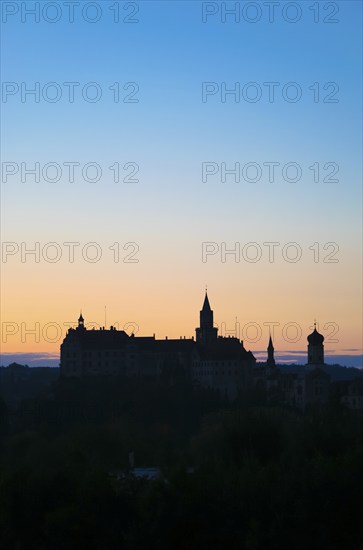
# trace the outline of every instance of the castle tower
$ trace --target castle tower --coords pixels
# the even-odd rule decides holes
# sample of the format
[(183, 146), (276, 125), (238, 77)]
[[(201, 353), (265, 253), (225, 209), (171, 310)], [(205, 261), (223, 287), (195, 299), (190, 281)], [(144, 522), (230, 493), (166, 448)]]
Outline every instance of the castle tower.
[(78, 325), (77, 330), (85, 330), (84, 321), (84, 319), (82, 313), (81, 311), (80, 316), (78, 320)]
[(274, 367), (275, 365), (274, 353), (274, 349), (271, 336), (270, 334), (269, 342), (267, 350), (268, 355), (266, 365), (269, 367)]
[(307, 337), (308, 343), (308, 365), (324, 365), (324, 347), (323, 343), (324, 341), (324, 336), (319, 333), (316, 329), (316, 323), (314, 323), (314, 331)]
[(211, 343), (217, 340), (218, 329), (213, 326), (213, 312), (210, 306), (208, 296), (206, 292), (204, 301), (202, 309), (200, 312), (200, 327), (196, 328), (196, 340), (198, 343), (207, 344)]

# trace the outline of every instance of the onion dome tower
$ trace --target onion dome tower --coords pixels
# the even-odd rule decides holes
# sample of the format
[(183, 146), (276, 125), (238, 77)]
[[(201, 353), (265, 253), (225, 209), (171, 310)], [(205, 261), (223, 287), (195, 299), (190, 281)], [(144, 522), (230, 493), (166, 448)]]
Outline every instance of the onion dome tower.
[(307, 337), (308, 343), (308, 365), (324, 365), (324, 346), (323, 344), (324, 340), (324, 336), (319, 333), (316, 329), (316, 323), (314, 323), (314, 331)]

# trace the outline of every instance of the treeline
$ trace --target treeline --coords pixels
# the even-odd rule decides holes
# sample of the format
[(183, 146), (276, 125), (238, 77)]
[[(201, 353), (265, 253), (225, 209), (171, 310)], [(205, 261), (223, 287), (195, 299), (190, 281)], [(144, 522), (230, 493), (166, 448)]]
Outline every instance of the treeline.
[(59, 378), (59, 368), (35, 367), (31, 368), (20, 364), (13, 363), (7, 367), (0, 367), (0, 397), (4, 400), (8, 407), (13, 408), (17, 407), (22, 400), (36, 397), (40, 392), (44, 391)]
[[(0, 547), (18, 550), (66, 550), (84, 548), (91, 550), (162, 550), (323, 549), (359, 549), (362, 541), (363, 447), (363, 419), (335, 403), (322, 410), (311, 410), (303, 415), (299, 412), (240, 400), (232, 405), (222, 400), (218, 394), (207, 391), (195, 391), (185, 378), (176, 381), (166, 377), (159, 381), (144, 379), (99, 379), (61, 381), (40, 397), (22, 402), (16, 411), (2, 423), (0, 450)], [(158, 466), (163, 474), (156, 480), (138, 479), (131, 475), (128, 460), (130, 451), (134, 452), (136, 466)], [(0, 404), (2, 419), (7, 415), (6, 406)]]

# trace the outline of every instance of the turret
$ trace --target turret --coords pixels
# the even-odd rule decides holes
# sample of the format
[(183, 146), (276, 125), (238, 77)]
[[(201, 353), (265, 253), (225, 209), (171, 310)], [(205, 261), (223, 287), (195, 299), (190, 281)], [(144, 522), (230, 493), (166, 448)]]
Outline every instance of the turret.
[(78, 319), (78, 325), (77, 330), (85, 330), (84, 321), (84, 319), (81, 311), (79, 318)]
[(270, 334), (269, 342), (267, 350), (268, 355), (266, 365), (269, 367), (274, 367), (275, 365), (274, 353), (274, 349), (271, 336)]

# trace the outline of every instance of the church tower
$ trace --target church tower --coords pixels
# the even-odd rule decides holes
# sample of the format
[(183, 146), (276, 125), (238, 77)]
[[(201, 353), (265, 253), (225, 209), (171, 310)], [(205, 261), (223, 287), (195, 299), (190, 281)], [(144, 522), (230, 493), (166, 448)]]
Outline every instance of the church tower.
[(275, 365), (274, 353), (274, 349), (271, 336), (270, 334), (269, 342), (267, 350), (268, 354), (266, 365), (269, 367), (274, 367)]
[(308, 343), (308, 365), (324, 365), (324, 347), (323, 343), (325, 337), (318, 333), (316, 329), (316, 323), (314, 323), (314, 331), (307, 337)]
[(218, 329), (213, 326), (213, 312), (210, 306), (208, 296), (206, 291), (205, 297), (202, 309), (200, 312), (200, 327), (196, 328), (196, 339), (197, 343), (205, 344), (209, 344), (217, 341), (217, 337)]

